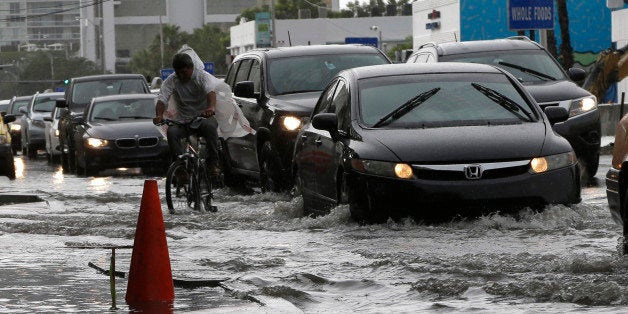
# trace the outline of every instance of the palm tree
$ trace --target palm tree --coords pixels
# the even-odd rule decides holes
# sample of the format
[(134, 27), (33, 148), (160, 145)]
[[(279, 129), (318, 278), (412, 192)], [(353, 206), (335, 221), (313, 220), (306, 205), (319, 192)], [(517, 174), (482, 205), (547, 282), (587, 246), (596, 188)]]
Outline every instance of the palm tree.
[(560, 58), (562, 62), (563, 67), (567, 69), (573, 66), (574, 62), (573, 53), (573, 49), (570, 42), (569, 21), (566, 0), (556, 0), (558, 16), (561, 34), (561, 44), (559, 48), (560, 52)]

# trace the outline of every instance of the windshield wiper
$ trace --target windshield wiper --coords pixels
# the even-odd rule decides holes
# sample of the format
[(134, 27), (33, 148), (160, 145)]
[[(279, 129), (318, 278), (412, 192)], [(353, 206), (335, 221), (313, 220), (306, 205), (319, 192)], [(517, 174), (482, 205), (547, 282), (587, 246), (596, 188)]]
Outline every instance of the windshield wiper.
[[(530, 113), (525, 110), (521, 105), (502, 94), (494, 90), (477, 83), (470, 83), (474, 88), (479, 91), (493, 101), (514, 114), (522, 120), (532, 121), (534, 120)], [(523, 114), (522, 116), (521, 111)]]
[(508, 67), (513, 68), (532, 75), (540, 79), (545, 80), (549, 80), (556, 81), (556, 78), (553, 77), (549, 75), (539, 72), (535, 70), (531, 69), (518, 65), (506, 62), (501, 61), (497, 63), (499, 64)]
[(120, 119), (128, 118), (131, 119), (152, 119), (152, 117), (140, 116), (119, 116)]
[(319, 92), (322, 90), (318, 90), (310, 89), (308, 90), (300, 90), (288, 91), (274, 94), (277, 96), (282, 95), (294, 94), (298, 93), (315, 92)]
[[(398, 119), (420, 105), (424, 102), (430, 98), (441, 89), (437, 87), (430, 90), (417, 95), (404, 103), (389, 113), (384, 116), (371, 127), (376, 128), (380, 126), (389, 124)], [(391, 118), (392, 118), (390, 122), (384, 123), (386, 121)]]

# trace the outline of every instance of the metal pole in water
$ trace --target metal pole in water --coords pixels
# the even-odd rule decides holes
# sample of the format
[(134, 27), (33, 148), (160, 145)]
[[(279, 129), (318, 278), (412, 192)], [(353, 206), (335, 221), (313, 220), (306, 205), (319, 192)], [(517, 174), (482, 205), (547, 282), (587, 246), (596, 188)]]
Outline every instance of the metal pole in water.
[(115, 247), (111, 247), (112, 251), (109, 274), (110, 272), (110, 285), (112, 301), (112, 305), (110, 309), (111, 310), (117, 310), (116, 304), (116, 300), (115, 279)]

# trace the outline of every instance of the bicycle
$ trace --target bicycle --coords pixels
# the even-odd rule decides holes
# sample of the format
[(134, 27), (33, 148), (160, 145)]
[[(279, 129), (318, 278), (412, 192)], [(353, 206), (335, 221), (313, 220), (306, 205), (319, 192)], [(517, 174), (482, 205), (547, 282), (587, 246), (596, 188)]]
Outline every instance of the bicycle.
[[(186, 143), (184, 153), (180, 155), (172, 162), (167, 171), (165, 188), (166, 190), (166, 200), (169, 212), (174, 215), (176, 212), (190, 207), (197, 211), (202, 211), (217, 212), (217, 207), (211, 203), (213, 199), (212, 188), (212, 183), (209, 176), (205, 162), (205, 158), (200, 154), (200, 138), (194, 135), (189, 135), (185, 140)], [(172, 120), (166, 119), (155, 125), (178, 125), (189, 129), (191, 125), (204, 118), (198, 117), (187, 123), (184, 123)]]

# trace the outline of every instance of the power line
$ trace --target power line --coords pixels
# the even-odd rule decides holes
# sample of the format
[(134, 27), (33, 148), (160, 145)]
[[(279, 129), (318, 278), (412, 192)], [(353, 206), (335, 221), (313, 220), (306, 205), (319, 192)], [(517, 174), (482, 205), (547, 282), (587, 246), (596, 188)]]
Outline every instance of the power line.
[[(20, 18), (22, 17), (26, 19), (33, 19), (51, 15), (53, 15), (70, 11), (87, 7), (98, 5), (113, 0), (93, 0), (91, 3), (83, 4), (72, 7), (68, 9), (63, 9), (55, 11), (45, 13), (30, 15), (27, 14), (23, 15), (16, 15)], [(13, 16), (9, 18), (9, 17), (2, 19), (0, 19), (0, 21), (14, 21), (15, 17), (15, 15), (13, 15)]]

